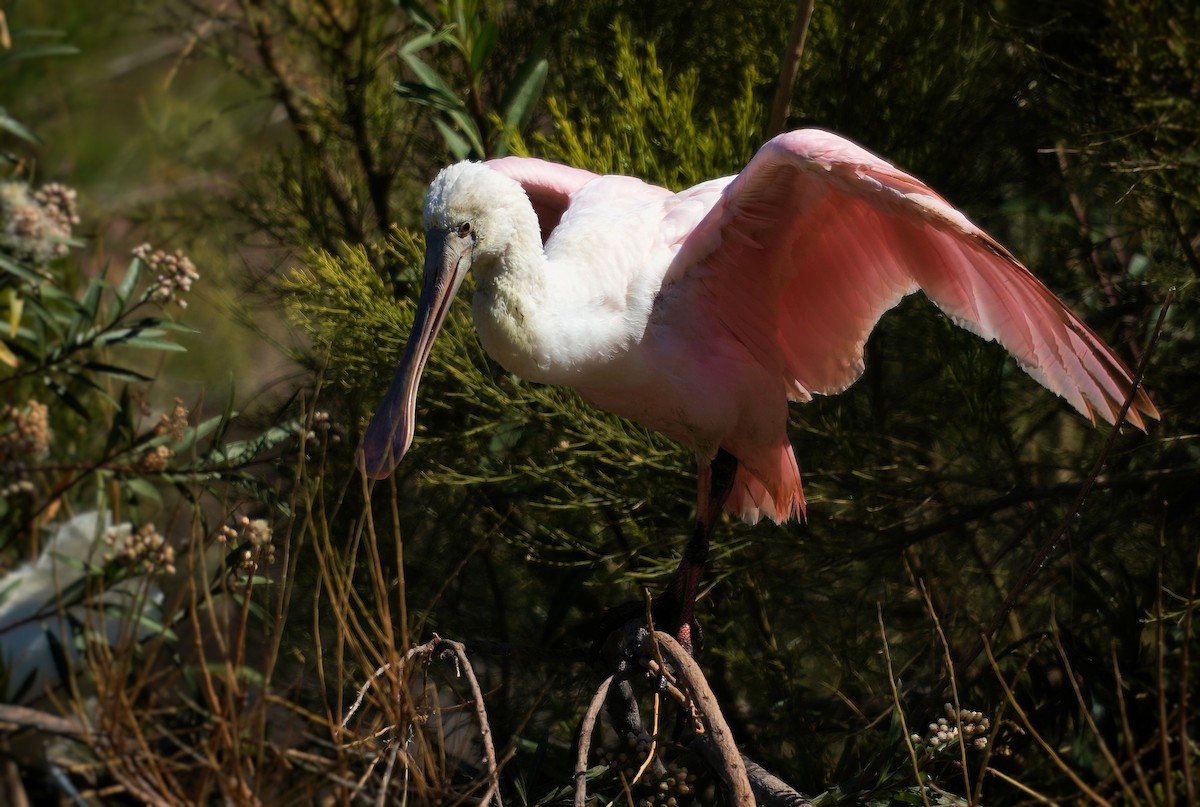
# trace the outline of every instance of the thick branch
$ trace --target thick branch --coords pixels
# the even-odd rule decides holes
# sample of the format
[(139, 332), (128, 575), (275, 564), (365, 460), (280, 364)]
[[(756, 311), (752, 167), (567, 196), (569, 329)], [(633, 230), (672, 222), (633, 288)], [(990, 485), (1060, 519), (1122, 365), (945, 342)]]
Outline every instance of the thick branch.
[(714, 767), (729, 789), (732, 803), (738, 807), (755, 807), (755, 801), (742, 757), (733, 740), (716, 698), (697, 664), (675, 639), (665, 632), (656, 631), (644, 640), (641, 650), (648, 657), (653, 657), (656, 649), (673, 669), (686, 688), (704, 724), (706, 734), (715, 749), (716, 763)]
[(14, 704), (0, 704), (0, 726), (18, 729), (32, 729), (40, 732), (78, 739), (82, 739), (90, 733), (85, 727), (76, 721), (39, 710)]

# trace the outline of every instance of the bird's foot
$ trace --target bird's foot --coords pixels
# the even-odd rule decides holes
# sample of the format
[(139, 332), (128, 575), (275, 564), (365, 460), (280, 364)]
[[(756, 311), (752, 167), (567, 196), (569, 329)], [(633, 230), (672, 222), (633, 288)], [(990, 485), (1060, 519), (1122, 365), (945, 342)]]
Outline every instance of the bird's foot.
[(645, 603), (634, 601), (623, 603), (607, 611), (587, 626), (593, 637), (590, 654), (592, 661), (599, 661), (613, 638), (617, 636), (618, 651), (621, 658), (627, 660), (636, 657), (646, 630), (650, 628), (669, 632), (691, 656), (703, 646), (703, 635), (699, 624), (694, 616), (681, 624), (678, 620), (678, 613), (673, 613), (668, 602), (658, 600), (651, 604), (650, 612), (651, 624), (647, 625)]
[(689, 656), (694, 656), (696, 647), (702, 646), (702, 632), (697, 621), (693, 618), (692, 620), (681, 625), (674, 635), (676, 639)]

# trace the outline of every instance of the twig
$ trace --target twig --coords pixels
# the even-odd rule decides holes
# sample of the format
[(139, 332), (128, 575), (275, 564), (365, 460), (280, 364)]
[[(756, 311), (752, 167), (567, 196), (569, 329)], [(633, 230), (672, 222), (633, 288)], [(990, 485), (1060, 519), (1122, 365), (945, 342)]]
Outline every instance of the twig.
[[(696, 719), (698, 713), (697, 732), (687, 744), (687, 748), (698, 755), (715, 771), (728, 771), (726, 760), (732, 752), (741, 760), (753, 799), (763, 807), (811, 807), (811, 803), (787, 783), (776, 777), (730, 746), (723, 751), (716, 739), (717, 732), (703, 722), (711, 713), (723, 720), (715, 706), (704, 712), (701, 699), (691, 693), (701, 691), (691, 686), (693, 681), (705, 681), (698, 668), (690, 673), (682, 670), (677, 678), (666, 665), (673, 663), (673, 656), (669, 653), (664, 657), (662, 641), (664, 634), (652, 635), (646, 632), (641, 641), (643, 654), (648, 644), (654, 646), (657, 658), (644, 658), (642, 663), (657, 680), (655, 727), (651, 751), (642, 767), (651, 771), (653, 776), (661, 776), (664, 768), (656, 753), (659, 694), (667, 694)], [(609, 715), (618, 733), (644, 731), (637, 703), (627, 677), (627, 670), (623, 661), (620, 672), (606, 679), (597, 692), (581, 725), (576, 771), (575, 807), (582, 807), (586, 802), (585, 780), (590, 739), (601, 703), (607, 703)], [(690, 662), (690, 658), (672, 639), (676, 654), (682, 653)], [(636, 775), (631, 783), (639, 781)], [(629, 783), (622, 777), (623, 785)]]
[(376, 801), (377, 807), (383, 807), (387, 800), (387, 792), (398, 754), (399, 747), (393, 740), (379, 790)]
[[(1088, 478), (1076, 478), (1047, 485), (1017, 488), (988, 500), (959, 508), (939, 520), (915, 528), (889, 527), (875, 532), (879, 539), (862, 549), (852, 551), (848, 556), (850, 560), (867, 560), (882, 557), (894, 557), (899, 551), (928, 539), (963, 528), (972, 523), (1006, 509), (1025, 506), (1046, 500), (1077, 495), (1082, 488), (1089, 483)], [(1178, 482), (1183, 485), (1200, 478), (1200, 472), (1193, 468), (1161, 468), (1116, 475), (1101, 475), (1091, 482), (1092, 490), (1106, 490), (1115, 491), (1135, 487), (1143, 489), (1151, 485)]]
[(587, 761), (590, 748), (591, 737), (596, 721), (615, 676), (610, 676), (601, 683), (592, 699), (581, 725), (574, 778), (575, 778), (575, 794), (574, 803), (575, 807), (586, 807), (587, 796), (586, 791)]
[[(488, 787), (480, 801), (481, 806), (494, 800), (496, 807), (503, 807), (499, 786), (499, 769), (481, 688), (466, 654), (465, 646), (460, 642), (444, 639), (436, 635), (429, 642), (409, 649), (399, 664), (400, 670), (415, 656), (422, 656), (429, 660), (436, 653), (440, 657), (451, 656), (455, 661), (458, 674), (466, 676), (471, 691), (474, 708), (479, 727), (488, 779)], [(356, 700), (351, 706), (341, 724), (343, 729), (363, 702), (365, 695), (375, 681), (392, 667), (391, 663), (379, 667), (359, 690)], [(388, 777), (395, 758), (393, 754), (388, 766)]]
[[(1166, 647), (1165, 620), (1163, 605), (1165, 536), (1165, 524), (1166, 516), (1165, 511), (1160, 519), (1158, 535), (1155, 606), (1155, 663), (1157, 699), (1163, 787), (1166, 807), (1174, 807), (1175, 795), (1172, 766), (1173, 762), (1170, 741), (1170, 726), (1167, 713), (1165, 671), (1165, 651)], [(1185, 747), (1180, 751), (1186, 755), (1190, 751)]]
[(273, 32), (269, 30), (266, 15), (258, 10), (249, 0), (242, 0), (242, 11), (257, 53), (265, 70), (272, 82), (276, 98), (283, 107), (297, 137), (320, 168), (325, 182), (325, 190), (338, 213), (350, 242), (366, 242), (366, 237), (355, 212), (355, 206), (343, 180), (339, 175), (329, 149), (322, 144), (317, 125), (307, 110), (308, 103), (299, 87), (290, 81), (287, 71), (280, 63)]
[(1082, 691), (1061, 639), (1057, 624), (1052, 624), (1051, 639), (1063, 665), (1063, 670), (1075, 696), (1078, 710), (1082, 715), (1095, 740), (1097, 748), (1108, 764), (1129, 803), (1136, 803), (1137, 797), (1123, 773), (1120, 764), (1106, 742), (1094, 718)]
[(1023, 783), (995, 768), (987, 768), (986, 772), (1017, 788), (1028, 795), (1044, 804), (1049, 804), (1053, 805), (1058, 804), (1054, 800), (1032, 789)]
[(1193, 568), (1189, 594), (1183, 622), (1183, 636), (1179, 678), (1179, 721), (1180, 743), (1183, 752), (1181, 756), (1182, 777), (1185, 791), (1185, 803), (1196, 804), (1196, 791), (1190, 750), (1192, 746), (1188, 735), (1190, 724), (1188, 696), (1190, 671), (1190, 653), (1193, 640), (1193, 619), (1196, 605), (1198, 578), (1200, 578), (1200, 551)]
[[(788, 784), (767, 771), (745, 755), (740, 756), (745, 766), (751, 789), (757, 804), (763, 807), (812, 807), (811, 802)], [(712, 767), (717, 767), (720, 763), (719, 756), (714, 744), (706, 733), (695, 737), (688, 745), (689, 750), (695, 751)]]
[(926, 807), (931, 807), (927, 790), (921, 776), (919, 763), (901, 703), (895, 678), (889, 644), (887, 639), (886, 628), (884, 623), (881, 604), (877, 602), (877, 616), (883, 647), (889, 682), (896, 710), (901, 723), (902, 732), (912, 767), (915, 781)]
[(1115, 639), (1109, 644), (1114, 676), (1114, 688), (1117, 699), (1118, 707), (1129, 763), (1139, 784), (1146, 804), (1151, 804), (1155, 802), (1154, 796), (1141, 763), (1140, 756), (1135, 745), (1135, 736), (1129, 721), (1129, 714), (1123, 691), (1124, 684), (1122, 679), (1117, 651), (1117, 643)]
[[(968, 766), (966, 735), (963, 731), (962, 718), (962, 706), (949, 643), (933, 603), (930, 591), (922, 579), (920, 586), (928, 612), (934, 624), (943, 652), (943, 659), (947, 670), (953, 701), (955, 722), (960, 742), (958, 742), (961, 768), (964, 784), (964, 793), (973, 794)], [(973, 800), (969, 797), (968, 804), (974, 804)]]
[(503, 807), (499, 786), (499, 772), (489, 722), (486, 714), (482, 692), (472, 667), (467, 658), (464, 645), (459, 642), (448, 640), (439, 640), (439, 645), (445, 648), (441, 655), (453, 654), (459, 662), (466, 675), (475, 703), (475, 710), (480, 729), (485, 762), (489, 779), (488, 788), (480, 799), (480, 804), (485, 805), (494, 798), (496, 807)]
[[(341, 724), (341, 728), (345, 729), (351, 718), (361, 705), (367, 692), (372, 686), (374, 681), (380, 677), (392, 667), (390, 662), (376, 669), (372, 675), (358, 691), (356, 699), (349, 709)], [(415, 656), (420, 655), (431, 657), (438, 643), (443, 640), (435, 636), (432, 640), (422, 645), (410, 649), (399, 663), (402, 670), (404, 665)]]
[(1062, 758), (1034, 727), (1028, 716), (1017, 700), (1015, 694), (1000, 669), (991, 651), (990, 643), (985, 635), (983, 643), (986, 655), (999, 682), (1004, 690), (1008, 703), (1012, 705), (1030, 735), (1047, 754), (1051, 760), (1072, 782), (1081, 792), (1098, 804), (1106, 805), (1110, 803), (1084, 782), (1080, 777)]
[(83, 740), (91, 733), (85, 726), (73, 720), (28, 707), (12, 704), (0, 704), (0, 725), (32, 729), (39, 732)]
[[(1105, 270), (1097, 243), (1093, 238), (1087, 210), (1079, 194), (1071, 182), (1070, 167), (1067, 150), (1062, 143), (1057, 143), (1054, 149), (1066, 189), (1070, 205), (1076, 217), (1081, 244), (1087, 249), (1087, 256), (1092, 265), (1101, 289), (1109, 305), (1116, 306), (1119, 301), (1109, 277)], [(1134, 336), (1132, 328), (1127, 321), (1124, 325), (1125, 338), (1132, 355), (1136, 360), (1140, 360), (1140, 348)]]
[[(613, 728), (619, 736), (639, 733), (644, 731), (638, 704), (627, 676), (628, 662), (622, 661), (618, 675), (614, 679), (614, 686), (610, 687), (606, 700), (608, 716)], [(665, 768), (654, 751), (657, 746), (658, 705), (659, 700), (656, 696), (653, 723), (655, 730), (652, 737), (651, 751), (648, 755), (648, 772), (656, 779), (662, 778), (665, 773)], [(639, 770), (639, 775), (645, 774)]]
[(632, 779), (632, 783), (636, 784), (657, 759), (658, 739), (661, 699), (660, 694), (655, 690), (653, 697), (653, 710), (652, 729), (650, 733), (651, 741), (645, 758)]
[(689, 692), (705, 726), (706, 732), (716, 747), (719, 764), (716, 769), (730, 791), (732, 803), (738, 807), (755, 807), (754, 797), (741, 755), (733, 741), (728, 727), (715, 697), (697, 664), (673, 637), (663, 631), (655, 631), (642, 642), (642, 651), (647, 654), (655, 644), (665, 660), (672, 665)]

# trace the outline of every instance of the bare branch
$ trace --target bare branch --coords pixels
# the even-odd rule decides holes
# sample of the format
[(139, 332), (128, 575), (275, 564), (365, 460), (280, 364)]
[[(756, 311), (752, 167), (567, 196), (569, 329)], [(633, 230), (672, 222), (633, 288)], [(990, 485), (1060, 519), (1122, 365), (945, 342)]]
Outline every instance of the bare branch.
[(674, 668), (679, 679), (685, 686), (704, 724), (705, 730), (716, 750), (718, 762), (715, 768), (729, 789), (732, 802), (739, 807), (754, 807), (755, 803), (745, 765), (732, 737), (716, 698), (696, 662), (669, 633), (655, 631), (643, 640), (641, 651), (648, 655), (653, 651), (655, 643), (665, 661)]
[(773, 136), (784, 131), (790, 109), (791, 99), (805, 44), (806, 36), (816, 0), (799, 0), (794, 20), (790, 31), (788, 44), (777, 82), (768, 129), (768, 133)]

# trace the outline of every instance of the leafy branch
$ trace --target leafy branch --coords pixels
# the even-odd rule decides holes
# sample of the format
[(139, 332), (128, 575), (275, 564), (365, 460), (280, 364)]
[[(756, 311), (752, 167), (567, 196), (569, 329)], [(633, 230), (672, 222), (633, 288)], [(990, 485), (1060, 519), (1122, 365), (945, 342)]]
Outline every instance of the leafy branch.
[[(434, 124), (456, 160), (506, 155), (511, 145), (511, 133), (517, 132), (527, 124), (546, 81), (549, 65), (544, 55), (545, 40), (538, 42), (520, 66), (502, 94), (493, 117), (489, 115), (484, 99), (484, 79), (499, 38), (499, 26), (479, 13), (478, 0), (455, 0), (437, 3), (435, 14), (417, 0), (403, 0), (402, 5), (421, 32), (400, 47), (399, 57), (415, 77), (414, 81), (397, 81), (396, 90), (400, 97), (434, 110)], [(454, 52), (465, 87), (465, 98), (421, 54), (425, 51), (444, 47)]]

